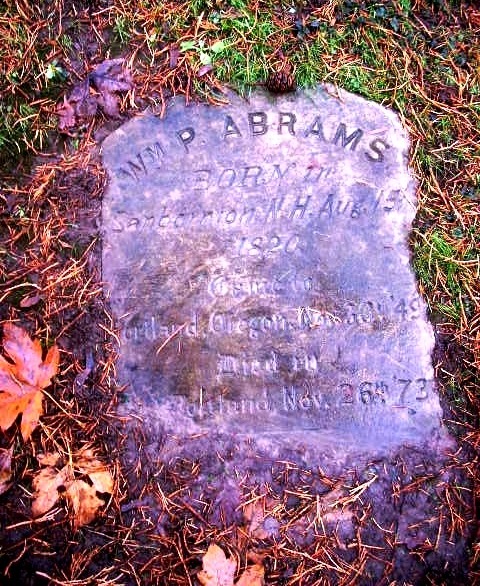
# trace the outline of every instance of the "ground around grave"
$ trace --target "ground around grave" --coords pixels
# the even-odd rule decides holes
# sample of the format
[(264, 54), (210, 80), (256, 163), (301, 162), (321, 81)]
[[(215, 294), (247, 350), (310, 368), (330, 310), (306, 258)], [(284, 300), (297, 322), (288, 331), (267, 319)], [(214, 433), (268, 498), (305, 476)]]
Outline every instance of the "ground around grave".
[[(61, 364), (52, 384), (43, 389), (43, 414), (31, 436), (22, 440), (20, 420), (0, 433), (0, 584), (200, 584), (207, 549), (215, 543), (230, 557), (238, 584), (473, 584), (479, 582), (477, 500), (479, 487), (478, 454), (479, 441), (480, 295), (479, 272), (480, 140), (480, 13), (475, 2), (420, 1), (304, 2), (193, 0), (181, 2), (69, 1), (32, 3), (8, 0), (0, 7), (1, 67), (0, 321), (23, 327), (46, 348), (58, 344)], [(115, 380), (116, 330), (101, 285), (99, 228), (101, 199), (107, 182), (98, 151), (101, 140), (114, 128), (149, 105), (159, 115), (173, 93), (218, 104), (226, 83), (243, 90), (265, 82), (272, 91), (290, 91), (295, 80), (301, 86), (327, 81), (396, 109), (410, 132), (412, 168), (418, 180), (420, 205), (410, 247), (420, 289), (428, 304), (438, 339), (434, 359), (446, 424), (459, 449), (443, 462), (430, 462), (422, 452), (406, 449), (367, 466), (328, 476), (318, 466), (254, 458), (237, 465), (233, 443), (230, 457), (222, 460), (208, 450), (168, 463), (151, 472), (152, 448), (147, 449), (141, 430), (130, 436), (116, 409), (123, 395)], [(51, 507), (34, 518), (32, 505), (40, 476), (50, 481)], [(93, 519), (79, 519), (87, 493), (95, 504)], [(224, 568), (224, 582), (210, 580), (206, 584), (234, 583), (220, 556), (213, 565)], [(133, 443), (138, 456), (133, 464), (125, 461)], [(217, 471), (205, 477), (204, 469)]]

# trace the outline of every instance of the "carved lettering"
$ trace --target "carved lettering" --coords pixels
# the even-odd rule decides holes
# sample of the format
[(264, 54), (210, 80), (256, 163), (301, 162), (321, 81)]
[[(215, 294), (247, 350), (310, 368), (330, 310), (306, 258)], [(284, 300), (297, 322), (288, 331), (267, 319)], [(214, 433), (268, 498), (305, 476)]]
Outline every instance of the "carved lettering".
[(187, 153), (190, 151), (188, 145), (191, 144), (195, 137), (195, 130), (191, 127), (187, 127), (183, 129), (178, 131), (177, 131), (176, 135), (182, 145)]
[(134, 161), (127, 161), (127, 173), (134, 177), (138, 181), (141, 176), (147, 174), (147, 170), (143, 159), (141, 154), (139, 153)]
[(379, 163), (384, 161), (384, 152), (391, 147), (383, 140), (378, 138), (372, 141), (369, 145), (369, 147), (372, 152), (366, 151), (365, 156), (370, 160), (374, 162), (379, 162)]
[(286, 127), (288, 133), (294, 136), (295, 134), (294, 126), (297, 119), (295, 114), (288, 112), (280, 112), (279, 115), (278, 130), (278, 134), (282, 134), (282, 130)]
[(340, 123), (337, 128), (335, 135), (332, 142), (337, 145), (340, 140), (342, 148), (345, 148), (349, 145), (351, 145), (351, 150), (354, 151), (363, 135), (363, 131), (360, 129), (355, 130), (354, 132), (347, 137), (347, 131), (345, 123)]
[(323, 128), (321, 119), (318, 115), (304, 133), (305, 137), (309, 137), (311, 135), (315, 136), (321, 140), (325, 141), (325, 137), (323, 132)]
[(258, 166), (252, 166), (250, 167), (245, 167), (244, 170), (243, 177), (241, 182), (241, 186), (244, 187), (250, 186), (255, 187), (265, 184), (265, 179), (259, 180), (259, 179), (263, 172), (262, 168)]
[(272, 198), (271, 202), (268, 209), (266, 216), (266, 222), (275, 222), (278, 218), (279, 220), (284, 200), (283, 196), (282, 198)]
[(199, 169), (194, 172), (194, 181), (193, 190), (204, 190), (209, 188), (210, 182), (211, 170), (207, 169)]
[(273, 165), (274, 169), (273, 172), (272, 179), (277, 179), (281, 181), (282, 180), (289, 174), (290, 170), (295, 168), (296, 167), (296, 163), (294, 161), (293, 163), (289, 163), (283, 171), (281, 169), (281, 165), (279, 164), (275, 164)]
[(151, 164), (157, 162), (166, 155), (166, 150), (159, 141), (148, 146), (139, 153), (136, 154), (133, 160), (127, 160), (124, 167), (122, 167), (116, 170), (116, 175), (121, 179), (131, 179), (138, 181), (144, 176), (148, 175), (148, 169), (147, 162)]
[(296, 218), (303, 219), (306, 211), (309, 205), (312, 196), (308, 196), (304, 198), (299, 196), (296, 200), (294, 205), (289, 215), (289, 218), (292, 219)]
[(267, 125), (267, 116), (265, 112), (254, 112), (248, 114), (248, 119), (250, 131), (253, 136), (263, 135), (267, 133), (268, 126)]
[(183, 112), (181, 104), (167, 110), (167, 121), (153, 116), (106, 138), (101, 149), (111, 181), (103, 202), (103, 275), (119, 335), (118, 377), (139, 414), (152, 416), (152, 428), (181, 436), (182, 430), (199, 436), (213, 427), (218, 434), (273, 432), (281, 439), (282, 433), (300, 433), (308, 450), (309, 430), (322, 430), (314, 449), (320, 449), (331, 435), (356, 449), (357, 439), (364, 453), (379, 439), (379, 457), (396, 445), (392, 433), (382, 439), (380, 422), (410, 443), (438, 411), (429, 356), (431, 342), (423, 303), (408, 270), (407, 228), (414, 214), (415, 194), (407, 172), (401, 168), (407, 142), (393, 114), (383, 116), (378, 105), (363, 116), (358, 98), (338, 99), (312, 89), (309, 93), (270, 98), (262, 93), (246, 104), (233, 96), (229, 106), (212, 108), (198, 103)]
[(223, 139), (225, 140), (226, 137), (231, 136), (241, 137), (242, 135), (238, 127), (233, 120), (233, 118), (229, 115), (228, 114), (225, 118), (224, 127)]
[(143, 152), (148, 158), (150, 163), (153, 163), (159, 160), (165, 156), (166, 152), (165, 148), (161, 144), (161, 143), (157, 141), (151, 145), (145, 148)]
[(224, 169), (221, 174), (219, 178), (218, 183), (219, 187), (223, 188), (227, 188), (232, 187), (235, 181), (237, 174), (234, 169)]

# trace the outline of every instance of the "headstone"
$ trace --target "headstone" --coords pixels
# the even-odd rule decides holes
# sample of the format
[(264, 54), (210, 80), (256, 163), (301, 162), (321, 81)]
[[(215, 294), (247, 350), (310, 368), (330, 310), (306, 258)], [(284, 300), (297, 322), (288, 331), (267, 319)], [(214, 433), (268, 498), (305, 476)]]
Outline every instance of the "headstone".
[(407, 166), (408, 138), (394, 112), (327, 85), (315, 89), (277, 98), (258, 91), (247, 101), (230, 94), (229, 103), (218, 107), (174, 101), (162, 119), (147, 113), (123, 125), (103, 142), (103, 159), (109, 175), (109, 186), (103, 202), (103, 274), (120, 337), (118, 380), (126, 389), (122, 412), (142, 419), (151, 432), (187, 437), (197, 434), (232, 435), (259, 438), (274, 445), (291, 441), (326, 452), (382, 454), (403, 445), (424, 445), (444, 436), (431, 356), (434, 339), (411, 267), (408, 238), (416, 211), (415, 186)]

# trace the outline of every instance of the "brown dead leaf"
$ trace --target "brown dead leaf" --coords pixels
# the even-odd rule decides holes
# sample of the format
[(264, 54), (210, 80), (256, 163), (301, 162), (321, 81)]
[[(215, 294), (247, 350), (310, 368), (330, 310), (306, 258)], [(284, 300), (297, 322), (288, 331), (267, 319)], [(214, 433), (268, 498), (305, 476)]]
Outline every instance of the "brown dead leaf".
[(89, 476), (95, 490), (100, 493), (113, 493), (113, 479), (107, 467), (102, 462), (95, 458), (94, 450), (84, 450), (79, 456), (75, 463), (75, 467), (81, 475), (87, 474)]
[(263, 498), (246, 504), (243, 510), (244, 517), (247, 522), (246, 528), (250, 536), (259, 539), (266, 539), (276, 534), (278, 530), (279, 524), (277, 520), (271, 515), (267, 514), (265, 508), (268, 506), (270, 510), (278, 501), (275, 499), (265, 499)]
[(246, 505), (244, 509), (244, 517), (248, 523), (247, 528), (249, 534), (258, 539), (264, 539), (268, 537), (268, 532), (264, 530), (263, 525), (265, 518), (265, 514), (264, 507), (261, 501), (257, 500)]
[(215, 544), (211, 544), (203, 557), (203, 570), (198, 573), (198, 579), (203, 586), (234, 586), (234, 577), (236, 569), (236, 562), (230, 558), (227, 558), (225, 554), (221, 548)]
[(73, 108), (74, 117), (74, 124), (76, 124), (76, 120), (87, 120), (95, 116), (98, 110), (98, 105), (96, 97), (91, 91), (90, 84), (90, 78), (88, 75), (87, 78), (82, 81), (73, 88), (67, 100), (64, 97), (64, 102), (68, 102), (69, 106)]
[(264, 570), (263, 566), (259, 564), (255, 564), (255, 565), (248, 567), (243, 573), (237, 582), (235, 586), (264, 586)]
[(36, 457), (40, 465), (44, 467), (49, 466), (54, 467), (52, 466), (56, 466), (59, 461), (61, 457), (60, 454), (56, 453), (49, 453), (45, 454), (39, 453)]
[(31, 307), (35, 305), (43, 299), (43, 297), (39, 294), (35, 294), (33, 295), (27, 296), (23, 298), (20, 302), (20, 307), (25, 309)]
[(13, 446), (8, 449), (0, 449), (0, 494), (2, 494), (10, 488), (11, 484), (10, 480), (12, 475), (11, 466), (13, 451)]
[(106, 503), (97, 497), (95, 487), (90, 485), (84, 481), (77, 479), (67, 484), (65, 495), (72, 507), (74, 517), (73, 522), (75, 529), (91, 522), (95, 517), (99, 508)]
[(109, 117), (113, 118), (117, 118), (120, 116), (119, 103), (118, 97), (114, 94), (109, 92), (104, 92), (98, 96), (97, 100), (104, 113)]
[(102, 93), (123, 92), (127, 91), (133, 88), (133, 81), (129, 70), (124, 67), (124, 59), (119, 58), (115, 59), (107, 59), (100, 63), (90, 75), (90, 78), (98, 91)]
[(24, 440), (28, 439), (37, 425), (43, 411), (42, 404), (42, 389), (47, 387), (58, 370), (59, 358), (59, 352), (56, 345), (52, 346), (47, 353), (45, 360), (42, 360), (42, 349), (39, 339), (32, 340), (25, 330), (7, 322), (4, 326), (4, 336), (3, 345), (6, 353), (13, 363), (8, 361), (0, 354), (0, 428), (5, 431), (14, 423), (18, 415), (22, 413), (21, 432)]
[[(96, 494), (112, 493), (114, 485), (112, 477), (107, 467), (96, 458), (93, 450), (85, 450), (77, 455), (73, 462), (73, 468), (70, 463), (64, 466), (59, 470), (53, 467), (59, 460), (58, 455), (48, 454), (41, 457), (40, 463), (44, 465), (48, 463), (47, 467), (41, 470), (33, 480), (33, 484), (35, 491), (32, 512), (34, 516), (38, 516), (51, 509), (60, 497), (59, 488), (64, 487), (63, 495), (67, 500), (73, 511), (73, 526), (77, 528), (89, 523), (94, 519), (100, 507), (105, 505), (105, 501)], [(86, 475), (90, 478), (90, 484), (83, 479)], [(77, 479), (76, 475), (82, 477)]]
[(124, 60), (120, 58), (116, 59), (108, 59), (99, 64), (90, 75), (90, 79), (95, 89), (99, 92), (97, 100), (102, 109), (106, 115), (115, 118), (119, 116), (119, 109), (117, 93), (129, 91), (133, 88), (133, 80), (131, 74), (124, 66)]
[(125, 66), (123, 59), (107, 59), (101, 63), (83, 80), (74, 87), (68, 97), (64, 96), (63, 103), (57, 106), (58, 122), (59, 130), (64, 130), (76, 125), (78, 121), (88, 120), (94, 117), (100, 107), (107, 116), (115, 118), (119, 117), (119, 94), (133, 89), (134, 85), (131, 73)]
[[(227, 558), (223, 550), (215, 544), (211, 544), (203, 558), (203, 569), (197, 576), (202, 586), (234, 586), (234, 577), (237, 563), (232, 558)], [(260, 563), (257, 563), (247, 568), (235, 584), (235, 586), (264, 586), (264, 568)]]
[(67, 465), (59, 471), (51, 467), (44, 468), (39, 472), (33, 480), (33, 486), (35, 490), (34, 499), (32, 506), (32, 513), (34, 517), (40, 516), (50, 510), (55, 504), (60, 496), (58, 490), (60, 487), (65, 485), (70, 477), (70, 471)]
[(65, 96), (64, 97), (63, 103), (57, 106), (57, 113), (59, 118), (58, 125), (59, 130), (64, 130), (68, 128), (73, 127), (76, 123), (75, 110)]

